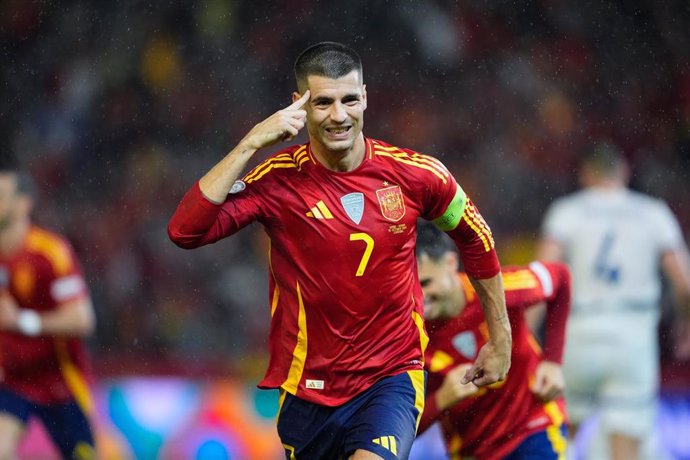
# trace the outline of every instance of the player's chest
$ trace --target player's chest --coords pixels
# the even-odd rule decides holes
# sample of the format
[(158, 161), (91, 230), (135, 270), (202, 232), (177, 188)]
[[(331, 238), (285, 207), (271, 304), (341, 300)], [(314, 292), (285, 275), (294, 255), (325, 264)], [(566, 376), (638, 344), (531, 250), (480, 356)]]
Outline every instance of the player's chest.
[(312, 246), (316, 251), (326, 242), (330, 245), (347, 244), (351, 241), (376, 242), (393, 247), (401, 247), (409, 243), (421, 211), (418, 194), (407, 185), (383, 174), (371, 177), (354, 176), (334, 179), (307, 176), (301, 177), (272, 197), (276, 207), (274, 221), (268, 225), (277, 233), (286, 232), (293, 238), (296, 234), (304, 247)]
[(465, 363), (473, 362), (476, 358), (479, 351), (489, 338), (488, 327), (486, 323), (478, 318), (470, 325), (465, 323), (464, 327), (447, 327), (441, 330), (433, 332), (430, 339), (430, 344), (426, 354), (426, 359), (429, 364), (429, 369), (433, 372), (437, 372), (444, 373), (456, 366)]
[(45, 274), (39, 261), (33, 259), (29, 256), (25, 257), (19, 257), (10, 262), (0, 262), (0, 289), (9, 291), (21, 306), (26, 305), (31, 305), (35, 306), (36, 302), (42, 302), (41, 293), (48, 291), (45, 288), (46, 278)]

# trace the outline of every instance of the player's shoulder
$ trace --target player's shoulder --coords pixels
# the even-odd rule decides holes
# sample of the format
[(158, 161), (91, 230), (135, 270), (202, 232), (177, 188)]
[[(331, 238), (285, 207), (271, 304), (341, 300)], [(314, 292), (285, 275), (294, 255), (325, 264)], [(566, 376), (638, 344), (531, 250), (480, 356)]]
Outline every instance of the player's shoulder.
[(643, 209), (654, 211), (664, 210), (668, 207), (665, 201), (661, 199), (652, 196), (638, 191), (632, 190), (627, 190), (626, 195), (627, 193), (628, 200), (634, 205)]
[(56, 233), (40, 227), (32, 226), (29, 231), (26, 240), (26, 250), (30, 253), (46, 260), (57, 274), (66, 274), (71, 270), (74, 262), (70, 245), (66, 238)]
[(417, 152), (411, 149), (396, 146), (377, 139), (367, 138), (372, 154), (372, 158), (379, 162), (383, 163), (392, 168), (408, 172), (414, 175), (436, 177), (444, 182), (450, 180), (451, 176), (444, 164), (438, 159), (433, 156)]
[(590, 199), (588, 192), (585, 190), (579, 190), (572, 193), (554, 199), (550, 205), (549, 208), (553, 214), (561, 214), (559, 215), (578, 213), (588, 208)]
[(308, 144), (301, 144), (288, 147), (273, 154), (261, 162), (246, 174), (241, 180), (247, 184), (257, 183), (260, 181), (268, 179), (277, 174), (283, 174), (293, 172), (300, 169), (305, 162), (309, 160)]

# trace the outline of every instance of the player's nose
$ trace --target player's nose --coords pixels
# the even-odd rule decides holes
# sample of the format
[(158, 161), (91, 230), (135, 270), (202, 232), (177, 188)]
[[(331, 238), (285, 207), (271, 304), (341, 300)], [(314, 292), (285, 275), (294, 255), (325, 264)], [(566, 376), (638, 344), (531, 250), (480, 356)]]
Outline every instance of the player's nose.
[(347, 113), (343, 105), (337, 102), (331, 106), (330, 116), (331, 120), (337, 123), (343, 123), (347, 118)]

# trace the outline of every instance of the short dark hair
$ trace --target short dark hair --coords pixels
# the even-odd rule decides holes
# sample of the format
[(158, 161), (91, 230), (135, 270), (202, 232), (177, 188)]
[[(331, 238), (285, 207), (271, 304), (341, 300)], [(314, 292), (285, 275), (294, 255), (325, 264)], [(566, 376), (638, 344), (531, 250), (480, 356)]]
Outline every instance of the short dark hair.
[(432, 223), (419, 220), (417, 227), (416, 256), (419, 257), (426, 253), (433, 261), (438, 261), (449, 252), (455, 252), (456, 248), (450, 237)]
[(606, 141), (595, 144), (591, 149), (583, 158), (581, 164), (581, 168), (589, 168), (598, 175), (604, 177), (610, 177), (617, 174), (622, 170), (627, 169), (627, 162), (625, 157), (619, 148), (612, 143)]
[(342, 77), (353, 71), (357, 71), (359, 75), (360, 81), (363, 81), (363, 71), (360, 57), (354, 50), (340, 43), (334, 42), (320, 42), (309, 47), (302, 52), (295, 61), (294, 68), (295, 76), (298, 88), (301, 93), (306, 89), (308, 75), (315, 75), (335, 79)]

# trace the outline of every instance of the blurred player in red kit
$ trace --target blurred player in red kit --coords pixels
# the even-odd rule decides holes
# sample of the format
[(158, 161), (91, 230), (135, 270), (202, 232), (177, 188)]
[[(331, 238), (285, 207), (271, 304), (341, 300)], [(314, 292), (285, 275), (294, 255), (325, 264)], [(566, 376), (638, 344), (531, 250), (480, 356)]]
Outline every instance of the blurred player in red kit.
[[(358, 459), (407, 458), (424, 405), (424, 349), (428, 341), (423, 322), (423, 296), (417, 278), (414, 252), (417, 218), (432, 220), (455, 240), (485, 310), (490, 336), (465, 378), (481, 386), (503, 380), (509, 368), (511, 340), (499, 265), (489, 227), (444, 165), (434, 158), (363, 136), (363, 115), (368, 103), (360, 58), (355, 51), (339, 43), (323, 42), (304, 50), (295, 63), (297, 87), (292, 104), (256, 125), (232, 150), (188, 191), (171, 219), (168, 230), (170, 238), (181, 247), (194, 248), (228, 237), (253, 221), (261, 222), (270, 239), (270, 362), (260, 388), (281, 388), (278, 430), (287, 458)], [(306, 125), (310, 142), (282, 149), (242, 177), (247, 162), (258, 150), (292, 138)]]
[(17, 448), (30, 417), (34, 416), (40, 419), (65, 459), (91, 459), (96, 457), (92, 430), (88, 418), (93, 409), (86, 377), (86, 354), (80, 339), (93, 331), (95, 323), (90, 297), (78, 263), (71, 247), (62, 237), (33, 225), (29, 219), (33, 197), (31, 180), (9, 163), (0, 165), (0, 459), (17, 459)]
[[(487, 338), (487, 329), (476, 294), (465, 273), (458, 273), (458, 257), (451, 242), (433, 226), (420, 226), (417, 243), (418, 272), (426, 302), (425, 312), (430, 339), (426, 352), (425, 366), (429, 372), (426, 406), (420, 426), (421, 432), (439, 420), (450, 459), (473, 458), (482, 460), (499, 459), (525, 460), (530, 459), (564, 459), (566, 447), (566, 419), (562, 394), (564, 384), (561, 366), (566, 322), (570, 307), (570, 275), (566, 264), (533, 262), (527, 266), (503, 267), (503, 275), (507, 307), (513, 335), (512, 366), (506, 380), (481, 389), (472, 383), (463, 384), (461, 379)], [(530, 331), (524, 317), (525, 308), (545, 301), (547, 308), (547, 333), (543, 353)]]

